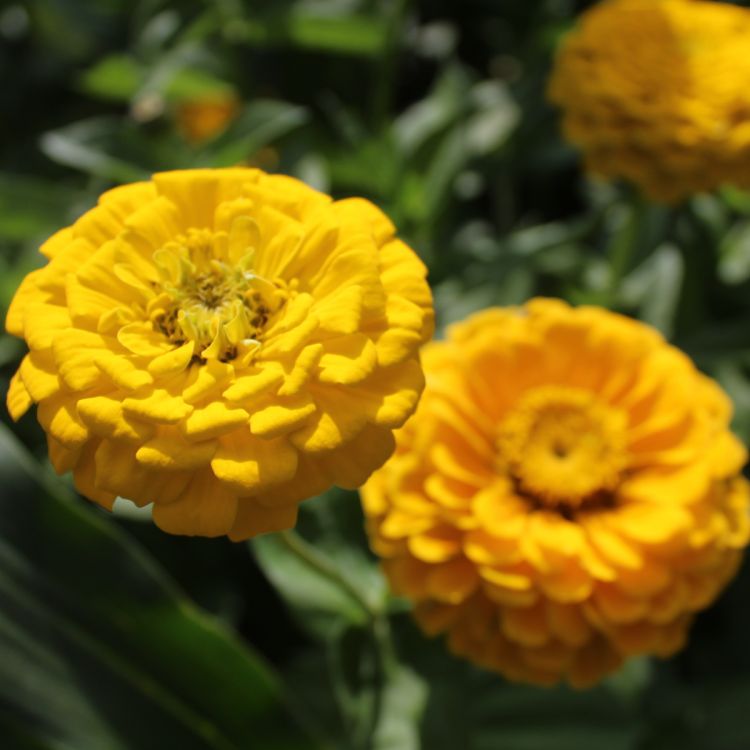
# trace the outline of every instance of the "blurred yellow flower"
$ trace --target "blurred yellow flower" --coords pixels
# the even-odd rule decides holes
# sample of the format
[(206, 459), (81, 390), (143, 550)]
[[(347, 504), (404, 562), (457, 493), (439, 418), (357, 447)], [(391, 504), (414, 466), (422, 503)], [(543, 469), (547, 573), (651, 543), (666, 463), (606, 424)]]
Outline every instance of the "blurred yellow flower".
[(750, 186), (750, 9), (699, 0), (605, 0), (583, 14), (577, 27), (564, 41), (558, 55), (549, 88), (550, 99), (562, 108), (564, 134), (583, 151), (588, 171), (606, 178), (624, 178), (640, 186), (653, 199), (671, 204), (697, 192), (713, 189), (725, 183)]
[(431, 335), (432, 307), (423, 264), (405, 244), (394, 237), (394, 227), (378, 209), (362, 199), (334, 201), (293, 179), (250, 169), (175, 171), (104, 193), (98, 205), (41, 247), (50, 262), (24, 279), (8, 311), (7, 329), (26, 340), (30, 350), (13, 379), (8, 395), (9, 412), (16, 420), (36, 401), (39, 420), (47, 433), (50, 457), (58, 473), (72, 470), (80, 493), (108, 508), (118, 495), (142, 505), (153, 502), (153, 520), (168, 533), (243, 538), (294, 525), (299, 502), (333, 485), (356, 488), (393, 452), (393, 431), (413, 412), (424, 384), (417, 349)]
[(537, 299), (520, 308), (490, 309), (450, 328), (447, 341), (427, 345), (422, 355), (428, 384), (416, 414), (397, 435), (397, 454), (361, 490), (370, 537), (395, 592), (414, 600), (417, 621), (428, 634), (446, 633), (452, 651), (515, 680), (549, 685), (563, 679), (578, 687), (590, 686), (633, 654), (671, 655), (684, 644), (694, 613), (711, 603), (735, 572), (748, 537), (748, 484), (740, 475), (746, 452), (728, 429), (731, 407), (724, 393), (650, 327), (596, 307), (571, 308), (560, 301)]
[(177, 126), (184, 139), (191, 143), (196, 145), (220, 135), (236, 117), (239, 111), (239, 100), (232, 92), (214, 94), (182, 101), (177, 105), (175, 113)]

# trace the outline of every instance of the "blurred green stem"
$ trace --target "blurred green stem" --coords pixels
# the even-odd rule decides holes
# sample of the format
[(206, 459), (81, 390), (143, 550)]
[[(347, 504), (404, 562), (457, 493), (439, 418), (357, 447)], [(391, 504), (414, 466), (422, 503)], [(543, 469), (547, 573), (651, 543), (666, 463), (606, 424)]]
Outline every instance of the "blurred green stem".
[(629, 195), (626, 205), (628, 214), (622, 227), (610, 244), (609, 251), (609, 275), (606, 290), (606, 301), (608, 308), (616, 305), (620, 286), (630, 267), (640, 238), (641, 228), (648, 209), (648, 203), (633, 189)]
[(373, 98), (373, 108), (374, 122), (380, 130), (388, 125), (393, 103), (395, 77), (399, 53), (399, 45), (402, 28), (412, 0), (394, 0), (388, 23), (386, 39), (382, 56), (376, 60), (374, 93)]
[[(353, 737), (353, 748), (364, 750), (372, 748), (382, 709), (383, 692), (391, 675), (398, 663), (392, 640), (390, 625), (386, 613), (371, 604), (351, 583), (330, 560), (322, 555), (295, 531), (290, 529), (277, 533), (280, 539), (288, 549), (306, 565), (312, 568), (333, 582), (349, 595), (360, 607), (366, 615), (377, 657), (377, 672), (373, 681), (372, 708), (364, 718), (355, 710), (356, 704), (349, 695), (340, 693), (343, 680), (337, 680), (337, 698), (343, 713), (354, 720)], [(332, 651), (329, 655), (329, 660), (335, 655)]]
[(319, 554), (314, 547), (304, 540), (296, 531), (290, 529), (278, 532), (279, 538), (289, 550), (308, 566), (314, 569), (337, 585), (360, 606), (369, 619), (373, 619), (379, 615), (373, 608), (370, 604), (350, 582), (340, 572), (327, 558)]

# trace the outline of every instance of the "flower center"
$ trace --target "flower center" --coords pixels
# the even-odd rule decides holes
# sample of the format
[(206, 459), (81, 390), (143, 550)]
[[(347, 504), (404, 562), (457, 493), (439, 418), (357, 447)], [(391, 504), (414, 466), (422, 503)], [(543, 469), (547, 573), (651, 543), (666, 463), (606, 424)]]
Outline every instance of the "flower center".
[(560, 509), (580, 507), (585, 504), (609, 501), (627, 465), (626, 418), (624, 414), (603, 404), (591, 393), (580, 389), (550, 386), (530, 390), (502, 422), (498, 440), (501, 466), (513, 479), (519, 492), (546, 506)]
[(271, 316), (282, 307), (290, 293), (281, 281), (271, 282), (255, 274), (252, 269), (254, 249), (249, 247), (234, 263), (230, 262), (226, 247), (228, 239), (226, 232), (192, 229), (185, 234), (168, 243), (154, 254), (154, 261), (160, 277), (161, 293), (150, 303), (148, 313), (154, 327), (175, 344), (195, 343), (195, 356), (201, 360), (216, 359), (227, 361), (237, 358), (250, 359), (261, 343), (263, 329)]

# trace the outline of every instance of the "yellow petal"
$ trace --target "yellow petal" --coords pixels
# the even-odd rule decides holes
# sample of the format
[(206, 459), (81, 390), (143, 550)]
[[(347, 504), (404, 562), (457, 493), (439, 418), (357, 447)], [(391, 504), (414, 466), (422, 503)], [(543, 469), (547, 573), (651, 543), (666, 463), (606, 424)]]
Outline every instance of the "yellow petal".
[(132, 391), (153, 383), (153, 377), (146, 371), (138, 368), (126, 357), (107, 353), (93, 358), (93, 362), (99, 371), (106, 375), (115, 385), (128, 391)]
[(488, 566), (484, 566), (479, 569), (480, 576), (485, 580), (499, 587), (521, 592), (531, 590), (532, 586), (532, 582), (529, 576), (523, 573), (511, 570)]
[(319, 322), (315, 315), (310, 315), (298, 325), (290, 330), (265, 341), (259, 357), (262, 361), (268, 361), (297, 352), (307, 343), (309, 343), (312, 336), (318, 328)]
[(80, 283), (74, 274), (69, 274), (66, 280), (66, 295), (67, 307), (71, 320), (81, 327), (95, 327), (101, 318), (120, 307), (122, 293), (115, 297)]
[(474, 511), (482, 527), (496, 537), (503, 539), (520, 539), (528, 521), (528, 510), (522, 500), (509, 493), (507, 485), (498, 483), (490, 486), (476, 495), (473, 505)]
[(265, 330), (265, 337), (271, 338), (291, 330), (303, 323), (308, 316), (313, 305), (314, 299), (312, 295), (308, 293), (299, 293), (284, 305), (277, 320)]
[(411, 536), (408, 541), (409, 550), (414, 557), (424, 562), (433, 563), (442, 563), (457, 556), (461, 550), (461, 534), (452, 528), (447, 526), (433, 528), (423, 533)]
[(612, 524), (625, 535), (632, 539), (645, 543), (662, 543), (674, 536), (683, 533), (689, 529), (691, 524), (690, 515), (682, 508), (678, 506), (655, 503), (648, 504), (630, 504), (621, 509), (612, 519)]
[(361, 226), (366, 225), (379, 245), (383, 244), (395, 234), (395, 227), (388, 217), (372, 203), (362, 198), (349, 198), (334, 202), (333, 207), (340, 219)]
[(265, 440), (252, 436), (248, 430), (237, 430), (219, 439), (219, 448), (211, 464), (214, 474), (221, 480), (231, 485), (242, 496), (248, 496), (288, 480), (294, 476), (297, 468), (297, 453), (284, 437), (273, 440)]
[(165, 353), (155, 357), (148, 365), (148, 371), (153, 375), (158, 377), (171, 375), (182, 371), (190, 364), (195, 348), (195, 342), (191, 341), (183, 345)]
[(369, 376), (375, 369), (377, 362), (377, 358), (375, 346), (367, 336), (360, 333), (327, 340), (324, 344), (325, 350), (320, 360), (321, 369), (319, 376), (320, 382), (343, 384), (352, 384), (360, 382)]
[(432, 296), (426, 280), (427, 270), (425, 265), (413, 251), (402, 241), (396, 239), (385, 244), (380, 250), (378, 258), (381, 269), (382, 282), (388, 293), (395, 293), (419, 305), (427, 310), (432, 310)]
[(419, 601), (426, 596), (428, 579), (432, 566), (421, 561), (407, 554), (394, 559), (383, 561), (383, 567), (395, 594)]
[(347, 286), (337, 292), (331, 294), (316, 302), (314, 310), (320, 322), (320, 327), (327, 332), (335, 334), (353, 334), (359, 331), (362, 314), (362, 309), (364, 294), (363, 289), (358, 286)]
[(577, 524), (567, 520), (558, 514), (550, 511), (538, 511), (530, 515), (528, 533), (533, 534), (536, 543), (545, 550), (547, 554), (556, 554), (571, 557), (580, 557), (582, 547), (585, 541), (583, 532)]
[(24, 319), (24, 337), (30, 349), (34, 350), (49, 349), (52, 345), (56, 332), (71, 326), (71, 318), (69, 312), (64, 306), (45, 303), (37, 303), (31, 302), (26, 309)]
[[(83, 215), (74, 225), (75, 234), (86, 237), (96, 246), (100, 245), (117, 235), (123, 228), (125, 219), (137, 209), (142, 204), (155, 198), (154, 186), (147, 182), (140, 182), (118, 187), (108, 191), (100, 196), (97, 207)], [(53, 249), (50, 255), (55, 255), (57, 251)]]
[(298, 509), (297, 505), (270, 508), (257, 505), (249, 499), (239, 501), (237, 514), (233, 524), (228, 534), (231, 541), (242, 541), (263, 534), (293, 528), (296, 524)]
[(400, 328), (388, 328), (376, 339), (376, 344), (378, 364), (382, 367), (388, 367), (400, 363), (413, 356), (425, 339), (423, 335), (417, 332)]
[(460, 603), (466, 599), (475, 591), (479, 584), (479, 578), (475, 566), (464, 558), (459, 557), (440, 565), (429, 575), (428, 590), (438, 601), (454, 604)]
[(267, 391), (273, 390), (277, 386), (283, 381), (283, 372), (279, 369), (268, 367), (248, 375), (243, 375), (237, 378), (228, 389), (225, 390), (222, 395), (228, 400), (238, 403), (252, 399)]
[(594, 586), (594, 582), (586, 570), (576, 560), (568, 560), (562, 565), (558, 565), (554, 569), (539, 576), (539, 584), (546, 595), (554, 601), (562, 603), (575, 602), (582, 602), (590, 596)]
[(627, 623), (634, 622), (644, 617), (648, 610), (648, 600), (640, 598), (631, 598), (614, 586), (599, 586), (594, 590), (593, 600), (601, 613), (606, 619), (616, 623)]
[(552, 602), (547, 602), (547, 618), (552, 634), (568, 645), (577, 648), (582, 647), (592, 636), (592, 630), (582, 613), (580, 607)]
[(79, 400), (76, 405), (78, 415), (90, 430), (95, 434), (105, 438), (118, 439), (139, 443), (150, 438), (154, 431), (152, 426), (125, 415), (121, 398), (112, 396), (97, 396)]
[(420, 534), (432, 528), (436, 524), (431, 516), (420, 516), (395, 510), (391, 510), (386, 516), (380, 528), (380, 533), (386, 537), (393, 539), (404, 539), (411, 536)]
[(61, 394), (45, 400), (38, 405), (37, 416), (42, 427), (57, 440), (67, 448), (74, 449), (81, 446), (89, 437), (89, 431), (78, 415), (75, 407), (75, 403), (68, 394)]
[(234, 373), (233, 365), (215, 360), (208, 360), (199, 367), (194, 368), (189, 385), (184, 389), (182, 396), (186, 403), (194, 404), (213, 395), (218, 391), (226, 386)]
[(300, 450), (313, 453), (332, 450), (352, 440), (364, 427), (367, 421), (367, 415), (362, 409), (352, 410), (349, 398), (344, 403), (344, 398), (347, 394), (335, 390), (325, 391), (321, 388), (317, 388), (313, 394), (318, 410), (304, 427), (290, 435), (291, 442)]
[(90, 500), (97, 503), (110, 511), (117, 495), (97, 487), (95, 483), (96, 475), (96, 469), (94, 455), (97, 448), (97, 441), (92, 441), (79, 452), (79, 457), (74, 470), (74, 484), (79, 493)]
[(626, 595), (649, 598), (663, 591), (672, 581), (673, 577), (667, 565), (654, 559), (644, 558), (642, 567), (638, 569), (627, 569), (620, 571), (616, 584)]
[(237, 516), (238, 502), (233, 492), (216, 480), (209, 469), (193, 474), (192, 479), (178, 499), (165, 505), (156, 500), (153, 509), (153, 520), (159, 528), (170, 533), (193, 536), (197, 535), (209, 537), (215, 537), (227, 534), (235, 522)]
[(130, 500), (141, 507), (154, 502), (165, 504), (176, 501), (184, 492), (195, 473), (183, 471), (153, 471), (138, 462), (135, 457), (135, 447), (118, 441), (102, 440), (96, 450), (95, 456), (96, 468), (95, 486), (102, 491), (109, 492)]
[(589, 544), (607, 561), (619, 567), (635, 569), (641, 567), (642, 556), (638, 549), (628, 540), (623, 538), (611, 524), (600, 514), (592, 514), (581, 517), (580, 521), (586, 533)]
[(466, 556), (478, 565), (484, 566), (507, 565), (513, 565), (520, 561), (521, 557), (516, 539), (497, 538), (481, 527), (465, 533), (463, 549)]
[(58, 231), (54, 234), (40, 246), (39, 251), (48, 258), (51, 259), (65, 248), (74, 239), (74, 232), (72, 227), (67, 227)]
[(156, 388), (149, 395), (142, 397), (128, 397), (123, 400), (124, 413), (138, 419), (163, 424), (176, 424), (186, 417), (193, 411), (193, 407), (185, 403), (183, 399), (172, 395), (164, 389)]
[(508, 608), (502, 612), (501, 623), (502, 632), (512, 641), (528, 647), (537, 647), (542, 646), (548, 642), (550, 638), (549, 628), (543, 607), (538, 605), (530, 608)]
[(47, 435), (48, 452), (51, 464), (58, 475), (62, 475), (76, 468), (83, 451), (88, 450), (88, 446), (72, 449), (68, 449), (51, 436)]
[(23, 359), (18, 372), (29, 394), (34, 401), (39, 402), (56, 394), (62, 389), (53, 358), (49, 351), (37, 351), (28, 353)]
[(395, 441), (391, 432), (368, 424), (356, 437), (339, 450), (315, 456), (315, 460), (324, 466), (336, 485), (345, 489), (356, 489), (362, 486), (373, 472), (382, 466), (388, 458), (392, 455), (395, 448)]
[(12, 335), (20, 338), (24, 336), (26, 311), (29, 305), (40, 303), (46, 300), (46, 295), (39, 290), (37, 282), (43, 275), (44, 269), (39, 269), (28, 274), (23, 280), (13, 296), (8, 309), (5, 322), (6, 330)]
[(298, 355), (291, 371), (285, 378), (283, 384), (278, 391), (278, 396), (289, 396), (297, 394), (308, 382), (315, 368), (324, 352), (324, 346), (320, 343), (306, 345)]
[(178, 215), (192, 227), (213, 227), (214, 215), (217, 206), (224, 202), (241, 197), (246, 186), (257, 181), (259, 174), (257, 170), (245, 168), (217, 169), (199, 169), (183, 170), (159, 173), (153, 176), (153, 182), (159, 194), (169, 200), (178, 209)]
[(53, 348), (54, 356), (62, 379), (68, 387), (74, 390), (85, 390), (98, 384), (102, 378), (101, 371), (94, 363), (95, 359), (110, 353), (111, 340), (94, 333), (80, 329), (75, 328), (58, 332), (54, 339)]
[(363, 396), (373, 400), (374, 404), (373, 419), (379, 425), (392, 428), (401, 427), (414, 411), (424, 388), (424, 377), (421, 366), (417, 360), (413, 360), (395, 368), (389, 368), (379, 371), (363, 385), (362, 392)]
[(33, 401), (18, 372), (16, 372), (11, 379), (6, 399), (8, 411), (14, 421), (18, 421), (29, 408), (32, 405)]
[(215, 401), (202, 408), (196, 408), (180, 425), (183, 432), (189, 440), (207, 440), (232, 431), (248, 422), (249, 414), (243, 409), (230, 406), (220, 401)]
[(156, 470), (181, 471), (195, 471), (208, 465), (215, 453), (218, 446), (214, 439), (201, 442), (186, 441), (173, 429), (163, 431), (140, 447), (135, 454), (136, 459), (146, 467)]
[(252, 433), (264, 439), (272, 439), (298, 429), (307, 422), (316, 410), (315, 402), (308, 396), (298, 396), (294, 397), (279, 397), (268, 405), (258, 409), (251, 414), (249, 422)]
[(173, 346), (164, 335), (155, 331), (151, 323), (136, 322), (127, 325), (119, 330), (117, 334), (117, 339), (120, 344), (134, 354), (145, 357), (158, 357), (171, 351)]

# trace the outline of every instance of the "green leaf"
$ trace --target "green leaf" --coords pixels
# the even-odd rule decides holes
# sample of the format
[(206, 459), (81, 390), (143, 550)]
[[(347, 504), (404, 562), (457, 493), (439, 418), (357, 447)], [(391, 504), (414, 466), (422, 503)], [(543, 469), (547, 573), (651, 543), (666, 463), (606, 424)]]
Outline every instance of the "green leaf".
[(57, 479), (37, 465), (4, 426), (0, 432), (0, 724), (11, 727), (21, 747), (43, 747), (52, 750), (88, 750), (172, 747), (200, 750), (244, 750), (253, 746), (277, 750), (304, 750), (315, 747), (289, 715), (278, 680), (263, 661), (214, 620), (197, 610), (143, 551), (119, 531), (102, 513), (82, 505)]
[(728, 284), (739, 284), (750, 278), (750, 221), (742, 221), (731, 228), (720, 243), (718, 271), (720, 279)]
[(383, 691), (380, 718), (374, 731), (372, 744), (373, 750), (417, 750), (421, 749), (419, 726), (427, 700), (428, 688), (424, 681), (414, 672), (405, 666), (399, 666), (389, 678)]
[(226, 33), (234, 41), (241, 41), (257, 46), (271, 46), (286, 45), (331, 53), (368, 57), (380, 55), (387, 44), (388, 28), (386, 21), (382, 18), (359, 15), (325, 15), (297, 9), (284, 12), (278, 12), (257, 18), (235, 18), (227, 25)]
[(110, 143), (121, 141), (124, 127), (122, 122), (116, 119), (104, 118), (94, 118), (74, 123), (58, 130), (47, 132), (41, 137), (40, 144), (42, 151), (52, 160), (93, 175), (117, 182), (126, 182), (137, 181), (148, 177), (150, 169), (139, 167), (123, 159), (111, 155), (107, 150)]
[(467, 89), (471, 82), (465, 70), (459, 66), (449, 66), (440, 76), (429, 95), (418, 101), (397, 117), (393, 125), (393, 135), (399, 151), (409, 158), (430, 139), (453, 123), (460, 114), (465, 105)]
[(81, 88), (87, 93), (98, 98), (116, 101), (129, 101), (139, 89), (145, 79), (146, 73), (145, 69), (130, 56), (121, 54), (113, 54), (99, 61), (82, 75), (80, 81)]
[(674, 245), (665, 244), (660, 247), (650, 256), (623, 281), (620, 290), (620, 299), (625, 305), (639, 307), (639, 318), (660, 330), (668, 339), (672, 335), (684, 277), (684, 265), (683, 256)]
[(636, 750), (639, 726), (632, 713), (604, 689), (577, 692), (564, 688), (544, 690), (517, 685), (497, 685), (496, 689), (479, 696), (475, 750), (547, 750), (551, 748), (557, 750)]
[[(368, 613), (352, 590), (347, 574), (338, 567), (333, 559), (295, 534), (285, 533), (261, 536), (252, 541), (252, 547), (259, 565), (279, 592), (298, 615), (306, 627), (318, 634), (329, 638), (338, 635), (348, 624), (365, 625), (368, 620)], [(350, 585), (341, 585), (344, 580)]]

